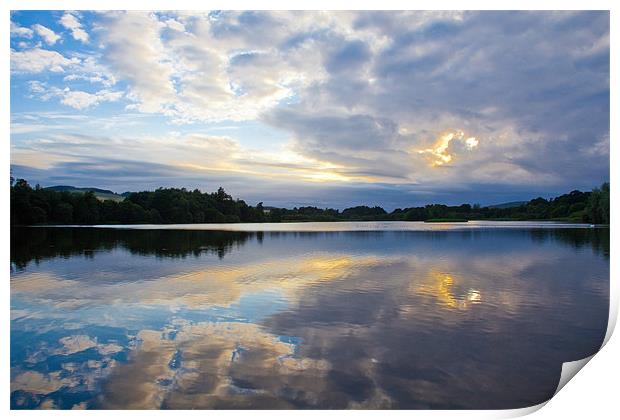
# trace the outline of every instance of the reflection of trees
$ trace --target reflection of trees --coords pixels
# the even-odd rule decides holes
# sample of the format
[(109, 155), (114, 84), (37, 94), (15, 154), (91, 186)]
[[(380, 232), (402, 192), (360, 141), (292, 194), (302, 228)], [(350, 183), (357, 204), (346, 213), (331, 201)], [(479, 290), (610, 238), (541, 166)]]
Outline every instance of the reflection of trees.
[(570, 245), (575, 248), (579, 249), (590, 246), (595, 254), (602, 255), (605, 259), (609, 259), (610, 253), (610, 228), (594, 228), (588, 229), (580, 228), (578, 229), (534, 229), (530, 231), (532, 239), (536, 241), (542, 242), (550, 240), (561, 242)]
[(129, 250), (132, 254), (145, 255), (154, 255), (160, 257), (185, 257), (190, 255), (197, 256), (204, 253), (213, 253), (222, 258), (236, 245), (240, 246), (257, 234), (248, 232), (202, 231), (180, 230), (127, 230), (84, 228), (11, 228), (11, 262), (18, 269), (23, 269), (32, 261), (38, 262), (45, 259), (57, 257), (68, 257), (77, 255), (92, 256), (94, 251), (111, 250), (119, 247)]
[[(144, 255), (155, 255), (159, 257), (185, 257), (189, 255), (197, 256), (204, 253), (215, 253), (221, 258), (231, 251), (234, 245), (241, 246), (249, 239), (256, 237), (258, 242), (262, 243), (265, 235), (271, 238), (285, 237), (294, 239), (333, 238), (343, 235), (365, 240), (379, 239), (387, 232), (379, 231), (335, 232), (253, 232), (231, 231), (107, 229), (89, 228), (42, 228), (12, 227), (11, 232), (11, 263), (18, 269), (23, 269), (31, 260), (36, 262), (48, 258), (81, 255), (87, 257), (92, 256), (94, 251), (109, 250), (120, 247), (124, 248), (135, 254)], [(576, 248), (591, 247), (594, 252), (609, 259), (610, 233), (608, 228), (578, 229), (561, 228), (563, 229), (512, 229), (502, 230), (502, 238), (508, 239), (511, 235), (519, 236), (528, 235), (533, 241), (542, 242), (551, 240), (561, 242)], [(462, 240), (497, 240), (497, 229), (471, 229), (473, 230), (452, 231), (391, 232), (397, 240), (411, 241), (412, 236), (425, 241), (440, 241), (457, 236)]]
[[(256, 237), (256, 248), (266, 235), (268, 261), (247, 261), (224, 265), (210, 264), (193, 271), (184, 266), (162, 276), (106, 281), (70, 281), (57, 274), (54, 288), (42, 287), (26, 275), (13, 278), (12, 294), (33, 303), (39, 317), (45, 314), (46, 302), (60, 302), (64, 316), (80, 315), (79, 308), (127, 307), (136, 330), (144, 328), (139, 335), (140, 347), (103, 383), (104, 398), (97, 401), (107, 408), (134, 408), (133, 403), (166, 408), (365, 408), (510, 408), (542, 402), (554, 393), (561, 362), (585, 357), (598, 349), (606, 331), (607, 310), (606, 263), (588, 251), (609, 256), (609, 229), (479, 229), (456, 231), (402, 232), (281, 232), (257, 233), (206, 231), (38, 228), (12, 231), (12, 262), (24, 266), (33, 259), (94, 255), (94, 251), (124, 248), (135, 254), (176, 258), (208, 252), (222, 255)], [(207, 313), (211, 307), (232, 307), (245, 295), (254, 296), (250, 303), (257, 309), (256, 324), (223, 321), (209, 322), (192, 321), (192, 314)], [(174, 313), (175, 324), (160, 330), (150, 313), (141, 316), (141, 308), (162, 304), (191, 309)], [(280, 255), (268, 243), (280, 237), (298, 245), (304, 254)], [(98, 312), (86, 333), (101, 337)], [(288, 306), (272, 305), (274, 289)], [(546, 246), (565, 249), (560, 253), (538, 253)], [(54, 326), (54, 311), (40, 322)], [(20, 391), (11, 396), (25, 400), (31, 397)], [(68, 402), (66, 389), (54, 397)], [(261, 313), (262, 303), (268, 303), (272, 309)], [(55, 359), (40, 363), (46, 370)], [(343, 247), (324, 249), (329, 242)], [(376, 256), (389, 243), (395, 246)], [(549, 264), (549, 255), (562, 257)], [(31, 329), (20, 333), (33, 335)]]

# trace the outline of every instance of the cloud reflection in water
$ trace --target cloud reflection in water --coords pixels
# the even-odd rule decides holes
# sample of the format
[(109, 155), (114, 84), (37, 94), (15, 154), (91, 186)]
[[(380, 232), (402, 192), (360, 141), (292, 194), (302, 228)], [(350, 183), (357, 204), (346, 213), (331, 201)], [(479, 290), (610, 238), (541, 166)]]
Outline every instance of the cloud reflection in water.
[[(105, 232), (98, 248), (97, 233), (90, 232), (89, 257), (80, 253), (79, 233), (71, 232), (74, 248), (67, 260), (51, 253), (34, 265), (27, 261), (13, 273), (11, 281), (12, 318), (11, 403), (13, 408), (514, 408), (535, 404), (553, 395), (562, 363), (589, 355), (599, 347), (606, 329), (610, 264), (603, 254), (584, 246), (592, 233), (564, 233), (497, 230), (492, 232), (356, 232), (302, 235), (283, 233), (261, 236), (247, 235), (225, 254), (195, 252), (221, 232), (202, 232), (183, 245), (188, 255), (155, 255), (161, 247), (173, 250), (163, 233), (149, 254), (148, 242), (141, 243), (137, 253), (127, 246), (123, 232)], [(38, 246), (57, 241), (68, 232), (51, 230)], [(170, 241), (178, 242), (178, 234), (171, 233)], [(23, 249), (23, 255), (38, 253)]]

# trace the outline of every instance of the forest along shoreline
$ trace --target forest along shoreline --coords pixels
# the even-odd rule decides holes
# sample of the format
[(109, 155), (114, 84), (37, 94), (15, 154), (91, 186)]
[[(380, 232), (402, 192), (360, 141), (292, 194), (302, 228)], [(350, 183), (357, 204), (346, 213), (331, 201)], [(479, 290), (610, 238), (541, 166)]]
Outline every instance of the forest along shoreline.
[(549, 200), (539, 197), (526, 202), (507, 203), (503, 205), (483, 207), (477, 204), (464, 204), (457, 206), (434, 204), (416, 207), (398, 208), (389, 213), (381, 207), (357, 206), (342, 210), (309, 206), (290, 209), (264, 206), (262, 202), (253, 207), (240, 199), (235, 199), (221, 187), (215, 192), (211, 193), (181, 188), (160, 188), (153, 191), (129, 192), (119, 195), (107, 190), (67, 187), (32, 187), (25, 179), (11, 179), (10, 199), (11, 225), (29, 225), (52, 224), (60, 225), (131, 224), (239, 223), (320, 222), (351, 221), (414, 221), (437, 222), (465, 222), (471, 220), (518, 221), (535, 220), (546, 220), (609, 225), (610, 221), (610, 194), (609, 183), (605, 183), (589, 192), (575, 190)]

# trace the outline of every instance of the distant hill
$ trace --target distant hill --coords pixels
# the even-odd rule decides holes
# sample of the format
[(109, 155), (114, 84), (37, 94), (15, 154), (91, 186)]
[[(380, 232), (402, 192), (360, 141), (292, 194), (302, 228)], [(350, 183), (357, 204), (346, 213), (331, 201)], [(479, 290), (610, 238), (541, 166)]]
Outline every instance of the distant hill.
[(494, 205), (489, 205), (488, 208), (492, 208), (503, 209), (517, 207), (521, 206), (528, 203), (527, 201), (516, 201), (512, 202), (502, 203)]
[(78, 187), (63, 185), (59, 185), (57, 186), (45, 187), (45, 189), (61, 192), (65, 191), (72, 193), (77, 193), (81, 194), (87, 192), (93, 192), (99, 200), (104, 200), (123, 201), (125, 197), (116, 193), (112, 191), (93, 187)]

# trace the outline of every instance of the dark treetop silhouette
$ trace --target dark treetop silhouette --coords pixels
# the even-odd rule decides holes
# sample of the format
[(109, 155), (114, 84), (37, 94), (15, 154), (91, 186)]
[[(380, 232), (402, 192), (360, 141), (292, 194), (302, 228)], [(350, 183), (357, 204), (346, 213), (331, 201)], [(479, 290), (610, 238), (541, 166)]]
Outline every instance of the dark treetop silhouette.
[(122, 201), (101, 199), (93, 191), (81, 192), (58, 191), (38, 186), (33, 188), (23, 179), (11, 180), (11, 225), (51, 224), (91, 224), (183, 223), (285, 222), (316, 221), (455, 221), (478, 220), (557, 220), (603, 224), (609, 224), (609, 182), (589, 192), (574, 191), (549, 200), (540, 197), (519, 205), (508, 207), (482, 207), (478, 205), (463, 204), (459, 206), (432, 204), (421, 207), (399, 208), (389, 213), (380, 207), (359, 206), (340, 210), (327, 208), (323, 209), (310, 206), (290, 209), (269, 207), (265, 209), (262, 202), (253, 207), (239, 199), (234, 199), (220, 187), (215, 193), (204, 193), (197, 189), (190, 191), (184, 188), (160, 188), (156, 190), (129, 193)]

